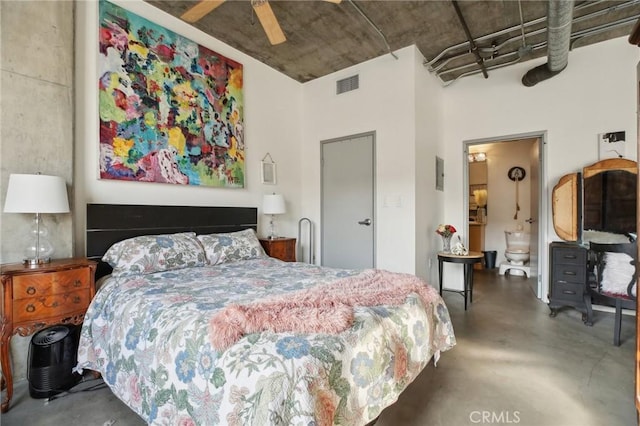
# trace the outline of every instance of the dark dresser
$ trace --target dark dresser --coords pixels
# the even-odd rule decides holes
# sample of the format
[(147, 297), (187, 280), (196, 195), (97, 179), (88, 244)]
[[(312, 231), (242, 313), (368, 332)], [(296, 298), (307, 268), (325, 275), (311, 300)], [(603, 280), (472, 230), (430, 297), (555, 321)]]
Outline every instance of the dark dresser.
[(550, 288), (549, 301), (548, 305), (551, 311), (550, 316), (554, 317), (559, 309), (567, 306), (575, 309), (582, 313), (582, 319), (585, 323), (587, 319), (587, 310), (584, 298), (586, 293), (587, 269), (587, 249), (575, 243), (557, 242), (551, 242), (549, 252), (550, 260)]

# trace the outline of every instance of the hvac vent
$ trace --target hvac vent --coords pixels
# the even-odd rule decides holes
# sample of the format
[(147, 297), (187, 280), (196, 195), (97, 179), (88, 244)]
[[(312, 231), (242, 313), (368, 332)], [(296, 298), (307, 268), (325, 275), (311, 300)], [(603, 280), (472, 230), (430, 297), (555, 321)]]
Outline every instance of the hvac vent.
[(337, 86), (336, 90), (337, 90), (336, 94), (341, 94), (350, 91), (355, 90), (359, 88), (359, 75), (355, 75), (350, 77), (337, 81)]

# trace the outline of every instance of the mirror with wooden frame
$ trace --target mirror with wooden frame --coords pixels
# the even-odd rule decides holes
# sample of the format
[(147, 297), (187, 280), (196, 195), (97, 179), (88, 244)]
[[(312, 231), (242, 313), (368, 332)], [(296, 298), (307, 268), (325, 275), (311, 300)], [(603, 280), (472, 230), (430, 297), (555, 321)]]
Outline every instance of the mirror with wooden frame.
[(584, 168), (582, 173), (574, 173), (563, 176), (553, 190), (552, 203), (554, 229), (560, 238), (567, 241), (586, 241), (597, 240), (601, 242), (621, 242), (630, 233), (636, 233), (637, 215), (636, 211), (637, 195), (637, 162), (628, 159), (616, 158), (600, 161)]

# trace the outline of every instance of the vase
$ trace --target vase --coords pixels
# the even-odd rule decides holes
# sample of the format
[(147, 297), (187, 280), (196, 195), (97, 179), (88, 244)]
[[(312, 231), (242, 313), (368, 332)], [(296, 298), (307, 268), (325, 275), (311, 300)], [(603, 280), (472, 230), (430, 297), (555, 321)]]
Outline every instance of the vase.
[(446, 253), (450, 253), (451, 251), (451, 239), (452, 235), (446, 236), (443, 235), (442, 237), (443, 243), (443, 249), (442, 251)]

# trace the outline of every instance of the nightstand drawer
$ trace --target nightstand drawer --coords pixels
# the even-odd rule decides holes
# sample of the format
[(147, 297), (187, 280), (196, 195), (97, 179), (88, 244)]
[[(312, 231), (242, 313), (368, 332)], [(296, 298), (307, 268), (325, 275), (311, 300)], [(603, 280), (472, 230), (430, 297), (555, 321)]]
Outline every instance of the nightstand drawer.
[(586, 265), (586, 250), (582, 249), (578, 249), (571, 247), (564, 248), (562, 247), (555, 247), (553, 251), (552, 261), (554, 265), (566, 264), (579, 265)]
[(583, 284), (578, 283), (556, 282), (553, 285), (553, 292), (552, 297), (555, 299), (560, 299), (572, 301), (583, 301), (583, 297), (585, 289)]
[(89, 288), (69, 292), (56, 294), (48, 296), (24, 298), (13, 302), (13, 318), (15, 323), (40, 318), (45, 318), (51, 316), (60, 316), (86, 310), (91, 300), (91, 293)]
[(91, 269), (87, 267), (47, 273), (15, 276), (13, 279), (13, 296), (14, 300), (20, 299), (46, 296), (81, 289), (89, 289)]
[(577, 265), (567, 265), (559, 264), (554, 267), (553, 273), (553, 281), (556, 282), (584, 283), (586, 274), (586, 266), (583, 264)]

